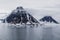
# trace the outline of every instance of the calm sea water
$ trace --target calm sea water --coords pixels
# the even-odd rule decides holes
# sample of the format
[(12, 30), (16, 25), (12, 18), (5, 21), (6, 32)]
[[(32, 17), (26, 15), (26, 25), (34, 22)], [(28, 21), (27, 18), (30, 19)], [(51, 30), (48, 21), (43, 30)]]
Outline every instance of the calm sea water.
[(0, 23), (0, 40), (60, 40), (60, 29), (59, 25), (55, 26), (56, 25), (52, 26), (45, 26), (47, 25), (39, 26), (41, 25), (35, 26), (37, 25), (33, 26), (29, 25), (25, 26), (15, 26), (8, 24), (4, 24)]

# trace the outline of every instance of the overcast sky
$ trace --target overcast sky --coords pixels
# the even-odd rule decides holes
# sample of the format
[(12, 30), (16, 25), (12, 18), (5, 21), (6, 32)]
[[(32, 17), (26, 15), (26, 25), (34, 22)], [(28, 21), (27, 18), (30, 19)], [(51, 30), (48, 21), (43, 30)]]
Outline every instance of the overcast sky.
[(24, 6), (22, 7), (27, 8), (38, 9), (42, 9), (55, 11), (60, 11), (60, 0), (0, 0), (0, 12), (6, 12), (7, 10), (7, 12), (12, 10), (16, 8), (18, 6)]

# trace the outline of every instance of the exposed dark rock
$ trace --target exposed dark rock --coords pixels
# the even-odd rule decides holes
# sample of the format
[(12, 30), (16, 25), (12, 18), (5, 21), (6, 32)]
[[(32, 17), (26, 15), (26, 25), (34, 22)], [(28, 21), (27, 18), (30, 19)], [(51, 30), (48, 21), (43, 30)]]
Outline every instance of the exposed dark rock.
[[(16, 8), (17, 9), (12, 11), (12, 13), (6, 18), (6, 20), (8, 23), (25, 23), (26, 24), (27, 22), (30, 22), (30, 23), (38, 23), (38, 21), (32, 16), (29, 13), (26, 12), (26, 10), (25, 11), (23, 7), (18, 7)], [(16, 12), (15, 12), (16, 11)]]
[(5, 19), (0, 19), (1, 22), (4, 23), (5, 23)]
[(52, 22), (57, 24), (59, 23), (50, 16), (46, 16), (41, 19), (39, 20), (44, 22), (47, 21), (45, 22), (50, 22), (51, 23)]

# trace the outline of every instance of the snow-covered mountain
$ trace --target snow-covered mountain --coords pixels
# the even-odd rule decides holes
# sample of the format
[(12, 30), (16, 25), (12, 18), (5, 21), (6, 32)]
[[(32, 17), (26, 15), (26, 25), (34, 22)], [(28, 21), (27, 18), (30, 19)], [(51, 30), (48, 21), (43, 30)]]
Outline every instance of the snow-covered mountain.
[(29, 12), (38, 20), (47, 15), (48, 16), (52, 16), (54, 19), (60, 23), (60, 12), (50, 10), (42, 9), (29, 9), (27, 8), (28, 13)]
[(28, 23), (26, 22), (35, 23), (39, 23), (33, 16), (28, 13), (30, 12), (28, 12), (22, 7), (17, 7), (16, 9), (12, 11), (12, 12), (6, 19), (7, 22), (10, 23)]
[(55, 19), (50, 16), (44, 16), (44, 17), (40, 19), (40, 21), (45, 22), (54, 23), (58, 24), (58, 23)]
[[(13, 18), (9, 19), (10, 17), (12, 17), (13, 15), (17, 14), (17, 15), (20, 15), (21, 17), (20, 17), (20, 20), (22, 18), (24, 19), (25, 18), (26, 19), (25, 22), (28, 22), (27, 19), (30, 20), (31, 23), (33, 23), (31, 21), (33, 21), (33, 22), (39, 22), (37, 20), (39, 20), (41, 18), (47, 15), (49, 16), (52, 16), (54, 19), (60, 23), (60, 13), (59, 12), (53, 11), (52, 10), (45, 10), (45, 9), (30, 9), (30, 8), (24, 8), (22, 7), (20, 8), (20, 7), (18, 7), (12, 11), (11, 13), (7, 13), (7, 15), (4, 14), (6, 16), (0, 17), (1, 19), (3, 18), (3, 19), (5, 19), (5, 17), (8, 23), (10, 23), (11, 22), (11, 20), (14, 21), (12, 20)], [(23, 14), (25, 15), (26, 14), (27, 16), (23, 17), (21, 15), (23, 15)], [(20, 13), (23, 13), (23, 14)], [(24, 11), (22, 12), (22, 11)], [(8, 16), (8, 15), (10, 15)], [(31, 16), (33, 16), (31, 17)], [(14, 19), (15, 20), (15, 18)], [(19, 23), (17, 22), (17, 23)], [(21, 14), (21, 15), (20, 15)], [(2, 16), (2, 15), (1, 15)], [(15, 17), (15, 16), (14, 16)], [(30, 17), (29, 17), (30, 16)], [(7, 17), (7, 18), (6, 17)], [(30, 18), (31, 18), (31, 19)], [(8, 19), (8, 20), (7, 20)], [(35, 19), (35, 20), (34, 19)], [(34, 21), (33, 20), (34, 20)], [(20, 23), (21, 23), (21, 22)]]

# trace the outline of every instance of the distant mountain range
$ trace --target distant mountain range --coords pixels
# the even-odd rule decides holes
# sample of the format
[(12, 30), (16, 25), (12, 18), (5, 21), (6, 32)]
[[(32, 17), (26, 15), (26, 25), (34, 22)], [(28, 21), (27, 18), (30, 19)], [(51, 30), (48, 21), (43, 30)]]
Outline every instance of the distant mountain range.
[(40, 21), (45, 22), (46, 22), (53, 23), (51, 22), (58, 24), (58, 22), (50, 16), (44, 16), (44, 17), (40, 19)]
[[(25, 23), (25, 24), (29, 22), (30, 23), (33, 24), (33, 23), (39, 23), (39, 22), (49, 22), (49, 23), (52, 23), (52, 22), (58, 24), (58, 22), (54, 18), (52, 18), (53, 15), (52, 16), (44, 16), (46, 14), (44, 10), (42, 11), (42, 10), (39, 11), (40, 10), (26, 9), (22, 7), (18, 7), (12, 11), (7, 17), (5, 17), (5, 19), (0, 19), (1, 21), (3, 21), (4, 24), (6, 21), (7, 23), (15, 23), (16, 24), (16, 23)], [(37, 18), (41, 18), (39, 21), (37, 21)], [(39, 16), (37, 16), (39, 14)], [(41, 18), (42, 16), (43, 18)], [(45, 13), (45, 14), (42, 13)], [(44, 11), (44, 12), (43, 11)], [(43, 16), (42, 15), (43, 15)], [(43, 16), (44, 16), (44, 17)], [(35, 17), (35, 18), (34, 18)]]

